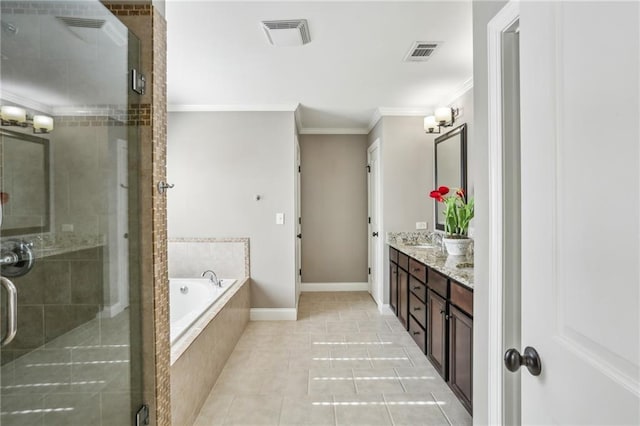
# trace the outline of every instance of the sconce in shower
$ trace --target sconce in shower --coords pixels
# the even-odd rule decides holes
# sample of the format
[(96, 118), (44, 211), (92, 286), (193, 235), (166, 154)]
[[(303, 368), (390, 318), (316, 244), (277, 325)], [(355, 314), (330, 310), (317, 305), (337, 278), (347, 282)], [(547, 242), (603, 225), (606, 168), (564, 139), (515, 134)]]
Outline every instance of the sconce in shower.
[(54, 120), (52, 117), (44, 115), (37, 115), (29, 116), (26, 110), (16, 106), (4, 105), (0, 107), (0, 124), (3, 126), (16, 126), (25, 128), (31, 126), (34, 134), (43, 134), (50, 133), (54, 128)]

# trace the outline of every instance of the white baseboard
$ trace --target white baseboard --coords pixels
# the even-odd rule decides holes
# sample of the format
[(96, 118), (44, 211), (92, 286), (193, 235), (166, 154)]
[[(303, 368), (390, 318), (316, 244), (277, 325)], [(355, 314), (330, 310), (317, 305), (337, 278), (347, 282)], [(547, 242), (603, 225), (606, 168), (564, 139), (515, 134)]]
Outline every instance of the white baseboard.
[(101, 318), (112, 318), (114, 317), (123, 311), (123, 310), (127, 307), (122, 304), (122, 302), (117, 302), (113, 304), (108, 306), (104, 306), (102, 311), (97, 314)]
[(328, 292), (351, 291), (368, 291), (369, 286), (367, 282), (351, 282), (341, 283), (334, 282), (330, 283), (301, 283), (301, 292)]
[(384, 315), (395, 315), (395, 314), (391, 308), (390, 305), (386, 304), (382, 305), (379, 305), (378, 308), (379, 312)]
[(286, 320), (297, 321), (297, 308), (250, 308), (250, 321), (279, 321)]

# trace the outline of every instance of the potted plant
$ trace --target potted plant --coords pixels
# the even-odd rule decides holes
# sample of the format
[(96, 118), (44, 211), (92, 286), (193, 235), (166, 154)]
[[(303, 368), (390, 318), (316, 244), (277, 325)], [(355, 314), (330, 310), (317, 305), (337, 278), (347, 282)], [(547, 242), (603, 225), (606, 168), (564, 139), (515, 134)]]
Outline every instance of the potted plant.
[(471, 241), (467, 236), (469, 224), (474, 215), (474, 202), (473, 198), (467, 200), (463, 190), (459, 189), (453, 194), (447, 195), (451, 191), (447, 186), (442, 186), (435, 190), (430, 192), (430, 197), (444, 204), (444, 219), (445, 235), (443, 239), (445, 245), (448, 253), (452, 255), (461, 255), (465, 254)]

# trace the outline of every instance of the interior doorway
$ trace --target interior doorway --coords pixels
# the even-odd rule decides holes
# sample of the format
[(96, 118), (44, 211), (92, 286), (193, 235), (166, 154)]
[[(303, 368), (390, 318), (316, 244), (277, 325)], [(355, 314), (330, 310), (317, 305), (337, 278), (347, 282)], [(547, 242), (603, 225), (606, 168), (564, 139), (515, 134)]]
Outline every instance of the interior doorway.
[(383, 294), (382, 263), (382, 244), (383, 242), (381, 221), (380, 196), (380, 141), (378, 138), (367, 150), (367, 169), (368, 201), (368, 256), (369, 260), (368, 285), (369, 292), (379, 306), (382, 307), (384, 302)]

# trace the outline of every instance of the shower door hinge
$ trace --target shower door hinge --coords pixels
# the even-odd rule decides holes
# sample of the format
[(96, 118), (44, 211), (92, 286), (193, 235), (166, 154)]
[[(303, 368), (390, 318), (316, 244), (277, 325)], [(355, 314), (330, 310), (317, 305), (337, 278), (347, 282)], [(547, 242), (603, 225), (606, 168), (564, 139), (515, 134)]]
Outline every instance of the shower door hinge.
[(149, 425), (149, 409), (147, 405), (142, 405), (141, 407), (136, 414), (135, 425), (136, 426), (140, 426)]
[(135, 69), (131, 69), (131, 87), (133, 91), (141, 95), (144, 95), (146, 86), (146, 79), (144, 75)]

